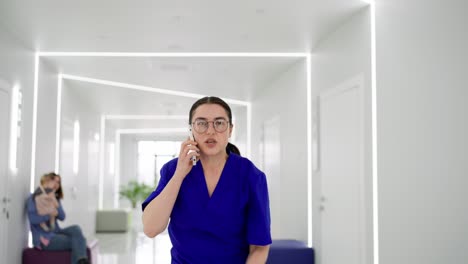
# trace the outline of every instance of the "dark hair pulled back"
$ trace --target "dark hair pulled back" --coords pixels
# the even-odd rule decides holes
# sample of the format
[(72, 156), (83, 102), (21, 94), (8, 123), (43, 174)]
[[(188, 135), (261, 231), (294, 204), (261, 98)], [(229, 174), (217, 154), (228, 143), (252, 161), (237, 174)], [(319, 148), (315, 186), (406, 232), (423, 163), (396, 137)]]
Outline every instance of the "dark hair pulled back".
[[(192, 122), (192, 118), (195, 111), (198, 107), (204, 104), (215, 104), (219, 105), (224, 108), (225, 111), (228, 116), (229, 122), (229, 123), (232, 127), (232, 113), (231, 109), (227, 103), (225, 101), (218, 97), (212, 96), (208, 96), (200, 99), (195, 102), (192, 106), (189, 113), (189, 124), (190, 126)], [(233, 144), (228, 142), (228, 143), (226, 147), (226, 151), (229, 155), (229, 153), (234, 153), (238, 155), (241, 155), (239, 149)]]

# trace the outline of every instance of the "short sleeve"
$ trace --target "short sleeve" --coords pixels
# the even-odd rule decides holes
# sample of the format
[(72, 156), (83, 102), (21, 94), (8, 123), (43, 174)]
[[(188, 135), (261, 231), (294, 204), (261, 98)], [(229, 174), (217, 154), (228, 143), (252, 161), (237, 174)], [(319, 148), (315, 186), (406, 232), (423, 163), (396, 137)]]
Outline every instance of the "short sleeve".
[(173, 166), (169, 165), (174, 161), (170, 161), (163, 166), (160, 171), (160, 179), (157, 187), (146, 199), (142, 204), (142, 211), (144, 211), (145, 207), (155, 198), (160, 194), (167, 184), (172, 177), (173, 175), (173, 171), (169, 168)]
[(257, 170), (251, 177), (249, 187), (249, 196), (247, 212), (247, 240), (250, 245), (255, 245), (264, 246), (272, 243), (270, 225), (271, 227), (270, 213), (268, 189), (265, 174)]

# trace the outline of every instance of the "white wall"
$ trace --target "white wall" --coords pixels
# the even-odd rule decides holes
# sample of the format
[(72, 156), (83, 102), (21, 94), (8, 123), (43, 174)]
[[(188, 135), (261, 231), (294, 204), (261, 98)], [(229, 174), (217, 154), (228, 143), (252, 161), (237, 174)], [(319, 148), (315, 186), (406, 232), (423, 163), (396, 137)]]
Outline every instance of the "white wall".
[[(366, 115), (364, 121), (365, 140), (364, 144), (365, 154), (365, 176), (364, 196), (365, 198), (365, 220), (367, 224), (366, 244), (367, 252), (366, 259), (367, 263), (372, 263), (372, 176), (371, 171), (372, 167), (371, 140), (371, 57), (370, 12), (369, 8), (365, 8), (351, 17), (335, 30), (324, 37), (317, 45), (312, 52), (312, 68), (311, 72), (312, 90), (313, 114), (313, 126), (318, 127), (318, 106), (317, 97), (320, 92), (333, 88), (354, 77), (360, 75), (364, 76), (364, 95), (365, 111)], [(319, 209), (321, 190), (320, 170), (313, 173), (313, 245), (318, 250), (317, 254), (320, 254), (321, 237), (320, 222), (321, 218)]]
[(56, 124), (58, 74), (56, 70), (54, 69), (42, 59), (39, 61), (38, 88), (37, 123), (36, 144), (35, 181), (35, 186), (38, 186), (42, 175), (49, 172), (53, 172), (55, 168)]
[[(115, 126), (111, 125), (106, 121), (105, 132), (105, 137), (104, 144), (105, 142), (104, 163), (103, 179), (104, 184), (103, 189), (103, 209), (111, 209), (115, 208), (115, 203), (114, 205), (116, 195), (115, 192), (116, 176), (115, 178), (116, 170), (116, 166), (118, 159), (115, 155), (117, 146), (116, 141), (116, 130)], [(114, 146), (113, 157), (110, 156), (111, 147), (110, 146), (112, 143)], [(114, 159), (114, 165), (112, 170), (110, 167), (110, 158)]]
[[(138, 150), (137, 141), (135, 140), (133, 135), (122, 135), (120, 143), (120, 157), (121, 155), (120, 162), (120, 186), (125, 185), (130, 181), (138, 179), (138, 159), (137, 161)], [(121, 208), (131, 208), (131, 203), (125, 198), (121, 198), (119, 206)], [(137, 204), (137, 207), (140, 208), (140, 205)]]
[[(10, 220), (8, 224), (8, 232), (7, 256), (2, 256), (2, 262), (7, 263), (21, 263), (21, 254), (22, 250), (27, 244), (27, 235), (29, 230), (25, 208), (25, 202), (29, 194), (29, 188), (31, 161), (31, 149), (33, 94), (34, 54), (30, 48), (23, 45), (21, 41), (8, 31), (0, 24), (0, 78), (7, 82), (11, 85), (18, 84), (23, 93), (22, 123), (21, 132), (22, 136), (18, 146), (18, 168), (17, 172), (10, 175), (2, 175), (0, 180), (8, 185), (9, 195), (11, 200), (10, 209)], [(8, 182), (4, 177), (8, 177)]]
[(468, 117), (468, 91), (467, 87), (468, 79), (468, 34), (466, 29), (468, 1), (458, 1), (389, 0), (376, 2), (377, 52), (377, 81), (378, 145), (380, 264), (401, 263), (466, 263), (468, 256), (468, 207), (466, 191), (468, 184)]
[(233, 133), (231, 139), (230, 137), (230, 142), (237, 146), (242, 156), (246, 157), (247, 155), (247, 107), (230, 104), (231, 109), (233, 117)]
[(275, 219), (271, 221), (279, 221), (280, 230), (272, 230), (273, 238), (289, 238), (301, 240), (307, 243), (307, 135), (306, 86), (306, 68), (304, 60), (300, 60), (283, 73), (275, 77), (252, 102), (253, 107), (252, 130), (252, 159), (257, 165), (261, 163), (262, 157), (262, 151), (258, 148), (263, 145), (262, 139), (263, 127), (264, 122), (276, 117), (280, 118), (280, 141), (281, 157), (278, 161), (280, 165), (280, 193), (270, 192), (270, 201), (274, 201), (276, 195), (280, 197), (280, 205), (271, 204), (271, 207), (281, 208), (280, 219)]
[[(64, 196), (63, 205), (67, 215), (66, 221), (61, 225), (66, 226), (73, 224), (79, 224), (82, 228), (85, 235), (90, 236), (95, 232), (95, 213), (98, 206), (99, 142), (94, 139), (94, 134), (99, 133), (100, 125), (100, 120), (98, 115), (77, 95), (72, 93), (73, 89), (68, 89), (65, 82), (62, 93), (61, 147), (60, 173), (62, 177), (62, 183), (64, 190)], [(78, 120), (80, 124), (80, 145), (78, 173), (73, 173), (73, 153), (74, 121)]]

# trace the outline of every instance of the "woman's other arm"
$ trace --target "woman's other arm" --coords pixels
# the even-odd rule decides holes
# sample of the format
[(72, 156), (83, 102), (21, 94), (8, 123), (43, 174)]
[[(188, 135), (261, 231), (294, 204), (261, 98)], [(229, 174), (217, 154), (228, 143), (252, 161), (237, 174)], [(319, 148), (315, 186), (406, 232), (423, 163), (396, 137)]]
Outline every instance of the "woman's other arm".
[(254, 167), (253, 173), (250, 174), (249, 197), (249, 201), (247, 213), (247, 235), (250, 246), (249, 247), (249, 253), (246, 264), (266, 263), (268, 256), (270, 245), (272, 243), (270, 225), (271, 227), (269, 204), (268, 188), (265, 174)]
[(250, 247), (249, 254), (247, 259), (246, 264), (262, 264), (266, 263), (268, 256), (270, 245), (264, 246), (250, 245)]
[(150, 202), (146, 207), (143, 212), (143, 220), (144, 232), (148, 237), (152, 238), (164, 231), (168, 225), (169, 219), (177, 197), (182, 183), (184, 178), (183, 176), (175, 174), (169, 181), (161, 193)]
[(57, 215), (56, 214), (57, 219), (58, 219), (62, 221), (65, 220), (66, 215), (62, 206), (61, 202), (59, 201), (58, 200)]

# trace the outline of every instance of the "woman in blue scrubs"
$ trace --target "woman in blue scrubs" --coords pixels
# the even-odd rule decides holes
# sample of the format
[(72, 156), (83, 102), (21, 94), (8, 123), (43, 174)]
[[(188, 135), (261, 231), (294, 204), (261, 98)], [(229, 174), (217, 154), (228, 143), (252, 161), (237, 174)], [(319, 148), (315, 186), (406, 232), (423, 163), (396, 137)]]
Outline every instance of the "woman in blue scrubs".
[[(194, 140), (188, 139), (182, 143), (179, 157), (168, 162), (161, 168), (161, 178), (156, 190), (142, 203), (144, 232), (149, 237), (154, 237), (164, 231), (169, 224), (168, 230), (173, 247), (171, 251), (172, 263), (182, 264), (233, 263), (265, 263), (271, 242), (269, 199), (265, 174), (261, 171), (249, 160), (240, 156), (238, 149), (228, 141), (233, 129), (231, 108), (222, 99), (215, 97), (204, 97), (193, 104), (189, 114), (189, 120)], [(196, 156), (196, 163), (191, 159)]]

